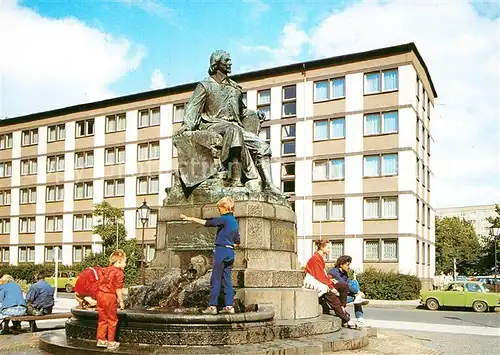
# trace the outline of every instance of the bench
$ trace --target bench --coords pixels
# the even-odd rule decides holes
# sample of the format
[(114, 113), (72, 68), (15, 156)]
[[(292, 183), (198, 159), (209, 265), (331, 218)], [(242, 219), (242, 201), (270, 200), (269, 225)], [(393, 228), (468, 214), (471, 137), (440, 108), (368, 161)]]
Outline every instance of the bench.
[(16, 322), (20, 322), (24, 321), (29, 322), (30, 326), (30, 331), (33, 332), (37, 331), (36, 320), (65, 319), (72, 318), (72, 313), (54, 313), (46, 315), (38, 316), (29, 315), (17, 316), (7, 317), (3, 319), (3, 325), (2, 334), (9, 334), (9, 327), (10, 321)]

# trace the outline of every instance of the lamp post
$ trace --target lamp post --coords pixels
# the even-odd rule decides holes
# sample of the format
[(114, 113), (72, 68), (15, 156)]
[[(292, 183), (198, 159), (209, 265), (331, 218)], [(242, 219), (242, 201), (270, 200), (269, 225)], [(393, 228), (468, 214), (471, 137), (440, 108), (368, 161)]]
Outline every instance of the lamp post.
[(494, 244), (494, 289), (496, 293), (498, 289), (497, 278), (498, 271), (497, 260), (497, 237), (500, 236), (500, 228), (496, 227), (492, 227), (491, 226), (490, 231), (493, 236)]
[(140, 220), (142, 224), (142, 247), (141, 268), (141, 284), (145, 286), (145, 279), (144, 258), (144, 239), (145, 225), (148, 221), (151, 208), (148, 206), (146, 200), (144, 200), (142, 205), (141, 206), (137, 208), (137, 210)]

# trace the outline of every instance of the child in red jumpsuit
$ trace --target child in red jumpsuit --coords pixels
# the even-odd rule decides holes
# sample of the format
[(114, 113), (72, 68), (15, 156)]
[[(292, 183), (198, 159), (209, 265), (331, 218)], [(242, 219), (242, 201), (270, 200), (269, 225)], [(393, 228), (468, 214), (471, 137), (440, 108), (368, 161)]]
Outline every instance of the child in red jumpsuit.
[(95, 307), (98, 301), (96, 301), (99, 283), (99, 274), (102, 268), (98, 266), (96, 267), (90, 267), (81, 272), (74, 287), (75, 297), (79, 304), (79, 307), (85, 309), (90, 305), (91, 307)]
[(118, 322), (117, 309), (118, 304), (123, 311), (124, 305), (122, 292), (124, 277), (124, 269), (126, 265), (126, 255), (123, 250), (119, 249), (111, 253), (109, 266), (100, 271), (101, 272), (97, 296), (98, 323), (97, 330), (97, 347), (105, 347), (110, 350), (114, 350), (118, 348), (120, 344), (115, 341), (115, 335)]

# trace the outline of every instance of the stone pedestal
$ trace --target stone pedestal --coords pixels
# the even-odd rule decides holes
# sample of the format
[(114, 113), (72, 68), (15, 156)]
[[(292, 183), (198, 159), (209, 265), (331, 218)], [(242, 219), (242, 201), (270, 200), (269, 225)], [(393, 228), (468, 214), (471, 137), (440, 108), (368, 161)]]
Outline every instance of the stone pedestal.
[[(304, 274), (299, 268), (297, 257), (296, 242), (295, 213), (289, 207), (261, 201), (237, 201), (234, 213), (239, 223), (241, 238), (240, 248), (237, 249), (232, 274), (233, 284), (237, 290), (236, 297), (243, 301), (245, 305), (261, 303), (272, 303), (275, 308), (276, 319), (304, 319), (318, 316), (318, 301), (316, 292), (301, 289)], [(180, 214), (206, 219), (219, 216), (215, 204), (190, 204), (177, 204), (162, 207), (159, 212), (156, 251), (156, 256), (147, 272), (147, 281), (155, 280), (168, 269), (187, 269), (191, 258), (197, 255), (205, 255), (212, 263), (212, 257), (216, 228), (208, 228), (195, 223), (179, 220)]]

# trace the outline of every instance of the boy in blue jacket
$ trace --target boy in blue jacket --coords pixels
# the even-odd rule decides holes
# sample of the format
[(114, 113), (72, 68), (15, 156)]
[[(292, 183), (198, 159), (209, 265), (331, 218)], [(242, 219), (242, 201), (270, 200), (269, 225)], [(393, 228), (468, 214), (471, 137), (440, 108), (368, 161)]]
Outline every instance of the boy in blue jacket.
[(180, 216), (181, 220), (191, 221), (209, 227), (217, 227), (218, 229), (216, 236), (213, 266), (211, 278), (210, 301), (208, 308), (201, 312), (205, 314), (217, 315), (217, 301), (220, 291), (221, 283), (224, 289), (226, 306), (219, 312), (225, 314), (235, 314), (233, 306), (234, 298), (234, 292), (231, 279), (231, 272), (235, 254), (233, 249), (240, 244), (240, 237), (238, 223), (233, 214), (235, 204), (233, 200), (227, 196), (218, 201), (217, 206), (221, 215), (219, 217), (206, 220), (193, 217), (189, 217), (182, 214)]
[(45, 280), (45, 275), (43, 271), (39, 271), (35, 277), (37, 282), (30, 287), (26, 296), (26, 300), (28, 303), (28, 314), (36, 316), (51, 314), (53, 309), (54, 303), (54, 290)]
[(347, 283), (349, 287), (348, 299), (348, 303), (353, 303), (358, 325), (362, 326), (364, 325), (362, 305), (365, 305), (369, 303), (369, 301), (363, 298), (358, 281), (349, 279), (348, 273), (352, 259), (349, 255), (341, 255), (337, 260), (335, 265), (329, 272), (333, 279)]

